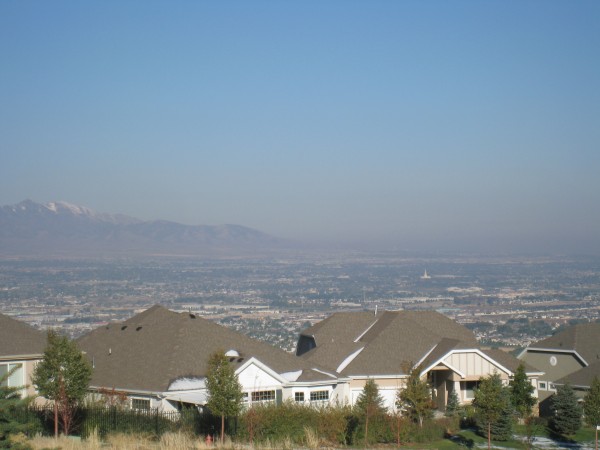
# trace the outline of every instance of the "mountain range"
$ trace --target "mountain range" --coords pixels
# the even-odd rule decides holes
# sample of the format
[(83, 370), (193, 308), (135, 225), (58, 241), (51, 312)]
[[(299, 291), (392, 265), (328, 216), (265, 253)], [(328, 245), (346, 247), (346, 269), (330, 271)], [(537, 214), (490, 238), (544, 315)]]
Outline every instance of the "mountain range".
[(225, 225), (211, 226), (203, 225), (191, 226), (163, 220), (143, 221), (126, 215), (98, 213), (88, 208), (64, 202), (36, 203), (29, 199), (17, 204), (0, 207), (0, 256), (75, 257), (93, 257), (150, 255), (179, 256), (199, 256), (203, 257), (247, 255), (276, 250), (286, 247), (288, 243), (257, 230), (237, 225)]

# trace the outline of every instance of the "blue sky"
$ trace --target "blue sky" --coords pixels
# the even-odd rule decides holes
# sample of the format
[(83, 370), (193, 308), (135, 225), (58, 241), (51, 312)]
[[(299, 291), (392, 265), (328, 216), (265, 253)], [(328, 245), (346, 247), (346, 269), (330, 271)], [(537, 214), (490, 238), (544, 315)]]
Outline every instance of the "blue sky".
[(0, 2), (0, 205), (13, 204), (27, 198), (41, 202), (64, 200), (103, 212), (124, 213), (144, 219), (166, 219), (189, 224), (237, 223), (283, 237), (319, 241), (382, 243), (385, 247), (417, 250), (470, 251), (600, 252), (600, 2), (596, 1), (185, 1), (6, 1)]

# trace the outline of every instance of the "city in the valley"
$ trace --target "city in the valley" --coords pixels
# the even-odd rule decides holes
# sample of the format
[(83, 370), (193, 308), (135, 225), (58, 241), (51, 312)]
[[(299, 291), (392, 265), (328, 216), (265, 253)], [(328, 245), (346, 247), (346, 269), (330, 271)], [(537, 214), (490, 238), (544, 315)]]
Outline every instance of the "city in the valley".
[(239, 258), (204, 260), (173, 258), (103, 260), (81, 259), (5, 259), (0, 262), (0, 312), (21, 320), (41, 329), (58, 328), (75, 337), (109, 322), (123, 320), (157, 303), (173, 311), (190, 311), (293, 353), (300, 331), (338, 311), (391, 310), (437, 310), (473, 330), (481, 344), (508, 350), (525, 347), (530, 343), (551, 335), (560, 327), (579, 322), (600, 320), (600, 259), (592, 257), (490, 257), (467, 255), (449, 256), (349, 253), (310, 254), (306, 253), (259, 259)]

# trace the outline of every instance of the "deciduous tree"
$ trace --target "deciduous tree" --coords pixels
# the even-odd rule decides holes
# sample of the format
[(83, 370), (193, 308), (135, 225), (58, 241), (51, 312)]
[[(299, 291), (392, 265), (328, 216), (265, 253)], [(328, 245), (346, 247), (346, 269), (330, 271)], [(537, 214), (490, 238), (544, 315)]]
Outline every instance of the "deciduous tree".
[(32, 379), (34, 385), (42, 396), (54, 401), (55, 419), (55, 435), (58, 435), (58, 418), (60, 417), (64, 433), (68, 435), (71, 429), (73, 416), (78, 403), (82, 401), (87, 392), (88, 387), (92, 372), (91, 366), (74, 341), (51, 330), (48, 334), (48, 343), (43, 355), (42, 361), (35, 368)]
[(422, 428), (424, 420), (432, 417), (433, 413), (434, 405), (432, 400), (430, 388), (426, 380), (421, 378), (422, 367), (418, 366), (411, 369), (405, 386), (398, 391), (396, 400), (396, 404), (399, 409), (403, 411)]
[(207, 407), (213, 414), (221, 417), (221, 444), (223, 444), (225, 428), (225, 417), (237, 417), (241, 411), (243, 396), (242, 389), (234, 370), (227, 357), (222, 351), (218, 351), (209, 356), (206, 384), (208, 395)]

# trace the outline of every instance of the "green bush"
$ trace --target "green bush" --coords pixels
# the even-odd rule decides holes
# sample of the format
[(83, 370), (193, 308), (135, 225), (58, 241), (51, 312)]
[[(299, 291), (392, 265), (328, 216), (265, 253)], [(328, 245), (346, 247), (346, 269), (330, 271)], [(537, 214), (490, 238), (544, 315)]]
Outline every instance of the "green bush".
[(345, 445), (350, 443), (351, 432), (350, 432), (348, 420), (351, 415), (351, 408), (348, 406), (326, 406), (317, 410), (317, 432), (320, 438), (328, 443)]
[(241, 416), (237, 436), (243, 440), (248, 440), (252, 442), (281, 442), (286, 439), (291, 439), (291, 441), (300, 445), (303, 441), (305, 433), (305, 427), (317, 429), (318, 423), (317, 415), (318, 411), (312, 408), (289, 401), (279, 405), (271, 403), (267, 404), (255, 405), (251, 408), (247, 409)]

